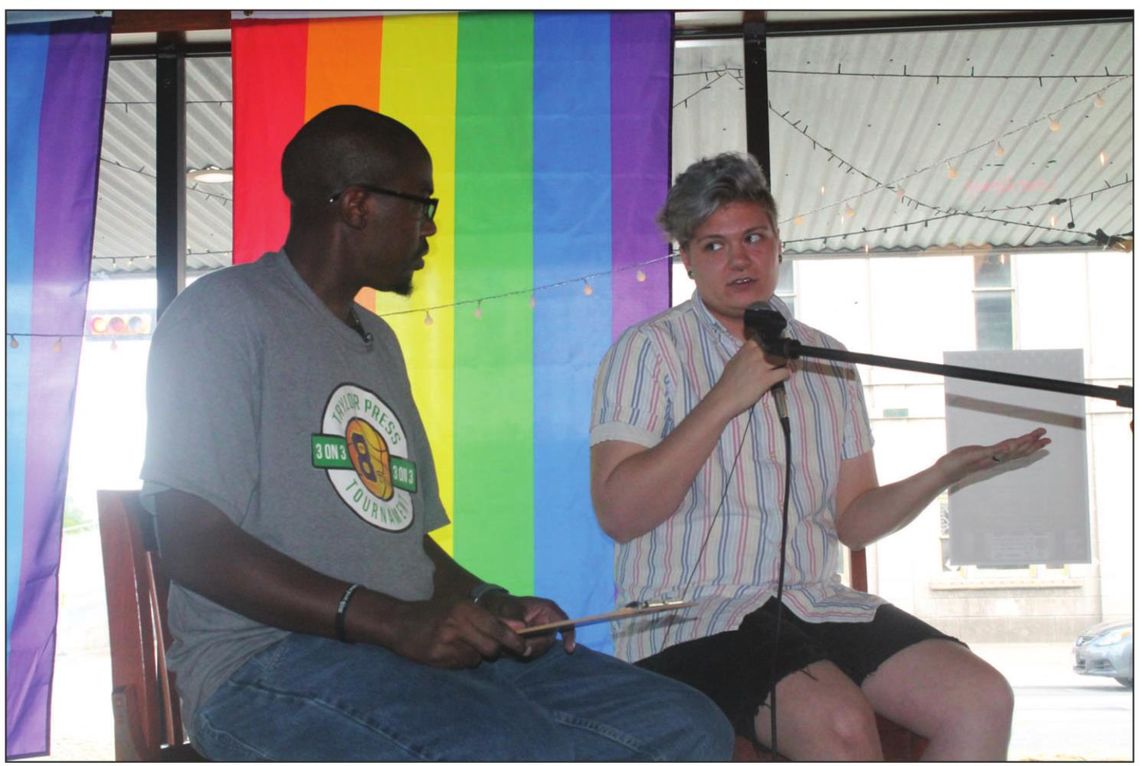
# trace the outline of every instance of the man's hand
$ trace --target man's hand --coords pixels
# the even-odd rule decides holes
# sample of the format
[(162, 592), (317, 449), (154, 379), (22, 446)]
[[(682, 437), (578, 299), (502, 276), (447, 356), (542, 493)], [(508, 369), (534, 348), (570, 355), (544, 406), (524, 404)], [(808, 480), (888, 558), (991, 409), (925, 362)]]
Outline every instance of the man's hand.
[(1046, 429), (1039, 428), (1026, 434), (989, 445), (970, 445), (957, 448), (947, 453), (935, 463), (935, 469), (941, 473), (944, 485), (949, 486), (961, 481), (972, 474), (1027, 457), (1048, 445), (1052, 441), (1045, 437)]
[[(480, 602), (486, 609), (501, 618), (515, 630), (568, 619), (566, 613), (555, 603), (548, 599), (530, 596), (526, 597), (518, 597), (501, 593), (493, 593), (483, 597)], [(574, 628), (570, 626), (564, 629), (523, 637), (527, 646), (521, 655), (525, 657), (536, 657), (546, 652), (554, 642), (554, 636), (556, 632), (562, 633), (564, 649), (568, 653), (573, 652), (576, 646)]]
[(467, 599), (456, 598), (443, 600), (403, 602), (396, 608), (388, 625), (392, 626), (382, 643), (404, 657), (429, 665), (452, 668), (473, 667), (485, 660), (495, 659), (505, 651), (524, 656), (528, 650), (527, 642), (505, 621)]

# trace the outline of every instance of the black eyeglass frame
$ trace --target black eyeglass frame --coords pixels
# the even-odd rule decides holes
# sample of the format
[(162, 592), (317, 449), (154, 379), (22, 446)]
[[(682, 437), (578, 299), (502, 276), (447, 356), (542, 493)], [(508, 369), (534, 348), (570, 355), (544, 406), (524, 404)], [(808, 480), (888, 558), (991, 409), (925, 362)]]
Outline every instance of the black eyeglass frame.
[(328, 202), (333, 204), (349, 187), (356, 187), (372, 193), (404, 199), (416, 202), (422, 205), (424, 217), (429, 221), (433, 220), (439, 205), (439, 199), (435, 198), (418, 196), (380, 187), (362, 183), (354, 183), (347, 186), (342, 190), (329, 197)]

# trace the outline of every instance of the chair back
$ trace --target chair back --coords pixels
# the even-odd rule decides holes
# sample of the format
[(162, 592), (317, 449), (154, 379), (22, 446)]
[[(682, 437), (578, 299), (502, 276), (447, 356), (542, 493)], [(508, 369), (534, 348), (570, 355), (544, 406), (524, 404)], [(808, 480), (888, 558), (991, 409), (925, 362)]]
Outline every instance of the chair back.
[(98, 509), (104, 568), (112, 668), (112, 699), (116, 761), (201, 760), (200, 756), (187, 743), (183, 732), (179, 702), (172, 673), (166, 669), (165, 651), (171, 642), (166, 616), (169, 580), (163, 571), (157, 553), (157, 540), (152, 516), (141, 505), (138, 491), (99, 490)]

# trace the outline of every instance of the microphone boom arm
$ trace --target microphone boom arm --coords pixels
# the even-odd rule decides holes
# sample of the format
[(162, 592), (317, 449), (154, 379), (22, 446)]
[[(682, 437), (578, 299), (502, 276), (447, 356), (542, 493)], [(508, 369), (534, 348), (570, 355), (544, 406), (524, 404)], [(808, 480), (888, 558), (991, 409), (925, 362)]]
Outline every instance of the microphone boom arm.
[(1111, 400), (1123, 407), (1133, 408), (1133, 386), (1108, 387), (965, 367), (921, 362), (871, 354), (804, 345), (795, 339), (779, 338), (774, 340), (763, 339), (762, 344), (766, 351), (788, 359), (804, 357), (834, 360), (886, 367), (1012, 386), (1071, 394)]

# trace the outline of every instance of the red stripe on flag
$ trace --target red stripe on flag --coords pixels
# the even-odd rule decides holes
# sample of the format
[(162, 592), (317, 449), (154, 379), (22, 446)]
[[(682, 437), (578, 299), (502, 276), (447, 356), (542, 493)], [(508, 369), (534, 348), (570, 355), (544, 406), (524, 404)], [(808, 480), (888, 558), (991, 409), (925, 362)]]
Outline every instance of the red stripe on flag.
[(234, 113), (234, 264), (255, 261), (263, 252), (278, 249), (283, 245), (289, 224), (289, 204), (281, 188), (280, 161), (284, 147), (305, 121), (306, 66), (309, 21), (235, 21), (232, 26)]

